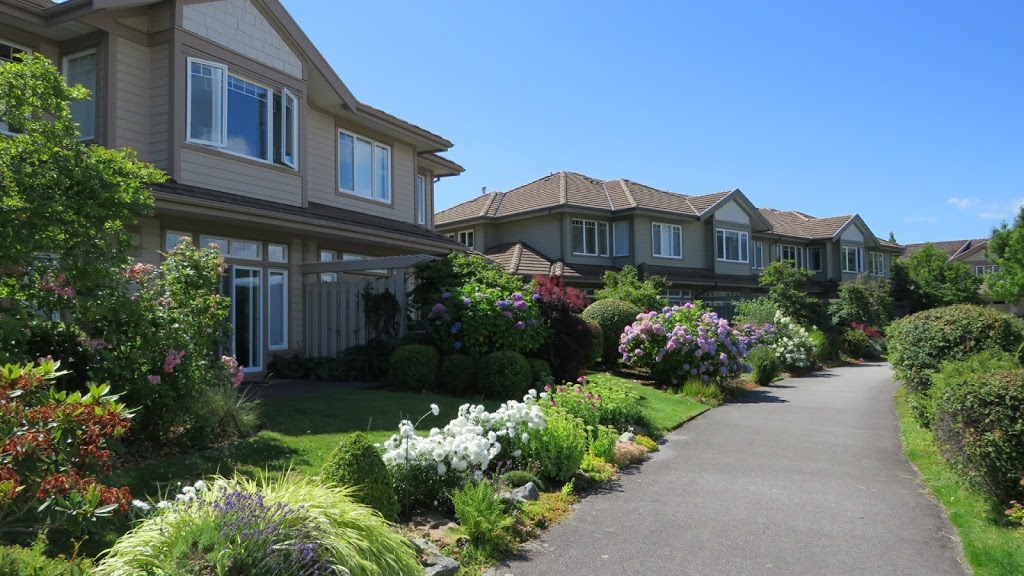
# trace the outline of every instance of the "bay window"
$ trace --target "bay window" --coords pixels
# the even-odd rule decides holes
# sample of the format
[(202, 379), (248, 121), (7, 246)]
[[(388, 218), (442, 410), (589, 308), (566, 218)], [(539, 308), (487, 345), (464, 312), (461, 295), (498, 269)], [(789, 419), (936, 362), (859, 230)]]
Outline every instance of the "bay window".
[(97, 65), (95, 49), (67, 56), (63, 60), (63, 69), (65, 78), (69, 86), (81, 85), (89, 91), (89, 96), (85, 99), (74, 101), (69, 104), (72, 120), (79, 125), (80, 139), (87, 140), (95, 137), (96, 119), (96, 99)]
[(860, 273), (864, 271), (863, 250), (861, 247), (847, 246), (842, 246), (842, 271), (850, 273)]
[(682, 241), (681, 226), (661, 223), (652, 223), (652, 254), (657, 257), (675, 258), (682, 259)]
[(716, 232), (716, 241), (717, 259), (721, 261), (743, 263), (748, 262), (748, 254), (749, 234), (745, 232), (719, 228)]
[(589, 220), (572, 219), (572, 252), (577, 255), (598, 256), (609, 256), (609, 230), (608, 223)]
[(391, 202), (391, 147), (343, 130), (339, 130), (339, 177), (338, 184), (340, 192), (351, 194), (383, 202)]
[(764, 256), (763, 241), (753, 241), (752, 258), (752, 269), (764, 269)]
[(807, 249), (808, 269), (812, 271), (819, 272), (823, 270), (823, 258), (822, 247), (818, 246), (813, 246), (808, 248)]

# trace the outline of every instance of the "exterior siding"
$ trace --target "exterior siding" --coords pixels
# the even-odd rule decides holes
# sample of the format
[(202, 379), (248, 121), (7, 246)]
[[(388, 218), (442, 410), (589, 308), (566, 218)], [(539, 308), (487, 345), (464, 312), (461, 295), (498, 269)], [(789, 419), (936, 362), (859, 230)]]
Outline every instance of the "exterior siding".
[(254, 164), (186, 148), (181, 150), (181, 182), (185, 184), (214, 189), (245, 196), (294, 205), (301, 205), (301, 177), (296, 173), (289, 173), (285, 170), (268, 167), (261, 167)]
[(230, 49), (254, 60), (298, 78), (303, 78), (302, 62), (277, 31), (250, 0), (217, 0), (212, 2), (194, 3), (184, 3), (182, 15), (182, 26), (186, 30)]
[(116, 43), (117, 79), (115, 136), (112, 143), (114, 148), (129, 147), (136, 150), (140, 159), (149, 161), (149, 141), (148, 128), (150, 124), (149, 109), (151, 96), (150, 89), (150, 48), (122, 38), (112, 38), (112, 43)]
[[(663, 217), (635, 216), (632, 221), (635, 252), (633, 258), (637, 264), (644, 262), (655, 265), (697, 268), (705, 268), (709, 265), (705, 249), (704, 228), (703, 223), (691, 221), (684, 221)], [(652, 226), (655, 222), (682, 226), (682, 259), (654, 257), (652, 247)]]
[[(561, 231), (561, 235), (563, 244), (562, 257), (566, 263), (573, 264), (608, 266), (612, 266), (611, 249), (611, 221), (604, 215), (592, 215), (574, 214), (576, 215), (565, 214), (562, 222)], [(574, 254), (572, 243), (572, 219), (583, 219), (606, 223), (609, 230), (608, 240), (609, 244), (609, 256), (593, 256)]]
[(734, 201), (730, 201), (718, 209), (714, 214), (714, 219), (725, 222), (744, 225), (750, 227), (750, 219), (748, 214)]
[(160, 169), (169, 170), (170, 138), (169, 130), (171, 121), (170, 89), (169, 45), (151, 46), (149, 58), (150, 83), (149, 104), (149, 135), (148, 160)]
[(559, 220), (550, 216), (542, 216), (522, 220), (506, 222), (498, 226), (489, 227), (491, 231), (488, 238), (489, 244), (487, 248), (496, 245), (521, 241), (530, 246), (551, 260), (556, 260), (562, 257), (561, 232), (561, 226)]

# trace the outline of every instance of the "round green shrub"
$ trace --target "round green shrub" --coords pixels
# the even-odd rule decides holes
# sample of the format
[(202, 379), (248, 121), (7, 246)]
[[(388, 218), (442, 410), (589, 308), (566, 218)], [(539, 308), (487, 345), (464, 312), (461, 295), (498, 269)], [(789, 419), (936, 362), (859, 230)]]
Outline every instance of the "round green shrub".
[(620, 356), (618, 349), (621, 335), (625, 327), (632, 324), (641, 310), (626, 301), (607, 299), (595, 302), (586, 308), (582, 314), (583, 318), (598, 325), (601, 330), (604, 343), (602, 353), (603, 360), (609, 364), (614, 364)]
[(519, 399), (532, 387), (533, 383), (530, 364), (524, 356), (516, 352), (506, 351), (499, 351), (484, 356), (477, 364), (477, 381), (479, 391), (486, 397), (502, 400)]
[(362, 433), (358, 432), (342, 439), (321, 470), (321, 478), (327, 482), (351, 486), (356, 489), (354, 495), (356, 500), (379, 511), (384, 518), (392, 521), (399, 513), (399, 505), (389, 471), (376, 447)]
[(441, 391), (459, 395), (469, 392), (472, 387), (474, 375), (474, 363), (471, 357), (459, 354), (453, 354), (442, 359), (440, 369), (438, 387)]
[(747, 354), (746, 361), (752, 368), (752, 375), (755, 383), (759, 386), (769, 386), (782, 371), (783, 367), (782, 363), (774, 350), (767, 346), (758, 346)]
[(542, 385), (551, 383), (553, 380), (553, 375), (550, 364), (545, 360), (537, 358), (529, 358), (528, 361), (530, 366), (532, 381), (533, 383)]
[(954, 381), (947, 382), (936, 401), (934, 431), (939, 451), (962, 474), (1001, 502), (1024, 499), (1024, 487), (1020, 484), (1024, 475), (1024, 400), (1024, 368), (965, 374)]
[(552, 407), (545, 409), (546, 425), (544, 429), (531, 431), (527, 449), (529, 459), (538, 463), (543, 477), (558, 483), (569, 481), (579, 468), (588, 447), (588, 439), (586, 427), (582, 421), (560, 409)]
[(870, 358), (872, 355), (872, 347), (869, 337), (862, 331), (851, 328), (847, 328), (843, 330), (843, 350), (849, 357), (858, 359), (865, 358)]
[(398, 344), (399, 347), (413, 344), (427, 345), (432, 347), (436, 347), (436, 342), (433, 336), (429, 332), (409, 331), (400, 338)]
[(513, 488), (519, 488), (531, 482), (541, 491), (544, 491), (546, 488), (545, 484), (536, 476), (528, 471), (520, 470), (512, 470), (502, 475), (501, 478), (506, 484)]
[(429, 346), (418, 344), (399, 347), (391, 356), (390, 369), (390, 383), (413, 390), (429, 390), (434, 388), (440, 362), (440, 354), (436, 349)]
[(602, 365), (604, 348), (605, 344), (604, 339), (604, 333), (600, 325), (595, 322), (588, 320), (588, 325), (590, 326), (593, 336), (590, 358), (588, 360), (588, 367), (592, 368), (596, 368)]
[(955, 305), (920, 312), (899, 320), (890, 325), (886, 332), (890, 360), (897, 379), (905, 383), (911, 392), (923, 392), (930, 388), (932, 376), (944, 360), (962, 360), (973, 354), (986, 350), (1000, 350), (1015, 353), (1024, 341), (1024, 322), (1009, 315), (987, 307), (971, 305)]

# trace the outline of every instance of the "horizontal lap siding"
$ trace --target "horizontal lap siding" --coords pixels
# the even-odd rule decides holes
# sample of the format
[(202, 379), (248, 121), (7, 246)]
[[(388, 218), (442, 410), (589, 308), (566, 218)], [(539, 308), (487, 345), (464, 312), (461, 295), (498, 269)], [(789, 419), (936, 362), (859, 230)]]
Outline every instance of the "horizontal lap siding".
[[(525, 220), (502, 223), (494, 228), (493, 232), (488, 239), (488, 248), (497, 245), (521, 241), (527, 244), (551, 260), (556, 260), (562, 257), (561, 250), (561, 229), (559, 220), (549, 216), (544, 216)], [(567, 253), (571, 251), (571, 247), (566, 249)]]
[(149, 152), (147, 160), (153, 163), (157, 167), (166, 171), (169, 167), (169, 148), (170, 104), (169, 45), (161, 45), (150, 48), (149, 136)]
[(137, 151), (141, 159), (149, 159), (149, 141), (148, 130), (150, 122), (149, 114), (150, 94), (150, 48), (121, 38), (116, 39), (117, 53), (116, 132), (115, 147), (130, 147)]
[(293, 205), (301, 205), (301, 178), (296, 174), (289, 174), (277, 169), (259, 167), (247, 162), (225, 158), (184, 148), (181, 152), (181, 183), (267, 200)]

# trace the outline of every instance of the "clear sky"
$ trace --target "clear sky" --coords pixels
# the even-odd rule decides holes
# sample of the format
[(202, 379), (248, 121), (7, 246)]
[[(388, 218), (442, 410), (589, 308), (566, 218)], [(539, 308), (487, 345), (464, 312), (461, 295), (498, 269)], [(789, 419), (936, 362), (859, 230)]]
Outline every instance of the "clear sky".
[(570, 170), (601, 179), (626, 178), (670, 191), (696, 195), (740, 187), (757, 206), (799, 210), (820, 217), (859, 212), (878, 237), (893, 232), (901, 243), (985, 237), (1024, 200), (1024, 4), (1021, 0), (949, 1), (749, 1), (611, 2), (602, 0), (382, 2), (283, 0), (289, 10), (358, 99), (446, 137), (456, 145), (447, 155), (467, 168), (465, 173), (437, 184), (435, 206), (441, 210), (489, 190), (507, 190), (559, 170)]

